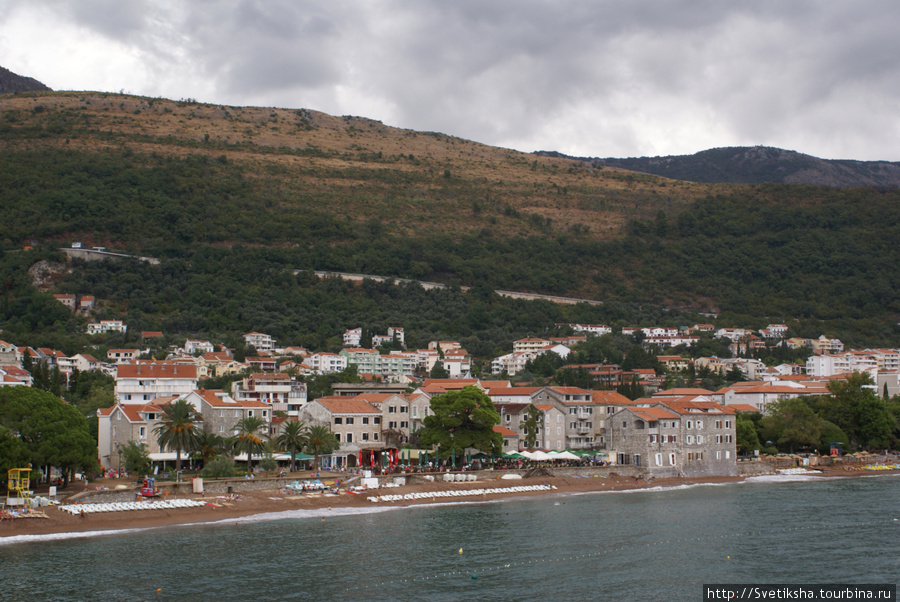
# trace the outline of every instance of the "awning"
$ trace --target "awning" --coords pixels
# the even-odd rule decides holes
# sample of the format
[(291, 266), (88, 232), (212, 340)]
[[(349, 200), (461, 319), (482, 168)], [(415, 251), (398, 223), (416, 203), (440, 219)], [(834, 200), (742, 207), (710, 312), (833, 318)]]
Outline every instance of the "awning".
[[(151, 461), (175, 461), (177, 460), (175, 452), (159, 452), (157, 453), (150, 453), (149, 457)], [(186, 454), (182, 452), (181, 459), (186, 460), (190, 457)]]

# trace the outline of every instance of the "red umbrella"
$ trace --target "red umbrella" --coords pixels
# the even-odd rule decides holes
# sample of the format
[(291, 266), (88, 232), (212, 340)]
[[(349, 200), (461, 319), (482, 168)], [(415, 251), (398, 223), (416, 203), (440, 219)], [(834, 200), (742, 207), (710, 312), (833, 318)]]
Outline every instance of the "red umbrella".
[(358, 455), (358, 464), (361, 468), (362, 466), (362, 452), (363, 451), (359, 450)]
[(374, 467), (374, 450), (370, 451), (370, 466)]

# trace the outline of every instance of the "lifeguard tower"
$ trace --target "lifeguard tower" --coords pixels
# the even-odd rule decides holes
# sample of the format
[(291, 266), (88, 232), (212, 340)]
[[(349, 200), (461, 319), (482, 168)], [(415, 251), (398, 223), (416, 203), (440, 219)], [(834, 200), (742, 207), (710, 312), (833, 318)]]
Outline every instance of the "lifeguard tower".
[(30, 499), (34, 492), (30, 490), (30, 479), (31, 467), (27, 468), (20, 468), (10, 469), (7, 474), (8, 475), (7, 506), (30, 506)]

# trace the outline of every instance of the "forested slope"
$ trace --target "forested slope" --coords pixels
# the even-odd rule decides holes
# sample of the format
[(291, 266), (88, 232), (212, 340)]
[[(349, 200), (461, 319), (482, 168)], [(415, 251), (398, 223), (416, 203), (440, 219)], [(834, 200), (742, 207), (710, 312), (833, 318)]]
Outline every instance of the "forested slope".
[[(162, 258), (162, 265), (75, 263), (46, 290), (91, 294), (108, 301), (103, 312), (127, 317), (132, 327), (188, 333), (260, 330), (316, 345), (359, 323), (417, 322), (425, 332), (486, 340), (489, 348), (540, 328), (549, 321), (674, 321), (674, 311), (723, 311), (722, 320), (764, 326), (767, 320), (792, 322), (798, 332), (834, 334), (850, 342), (895, 343), (900, 275), (895, 261), (900, 233), (900, 194), (896, 190), (840, 189), (792, 185), (709, 185), (686, 183), (563, 159), (532, 156), (437, 134), (401, 130), (358, 117), (334, 117), (306, 110), (225, 107), (107, 94), (47, 94), (0, 97), (0, 198), (5, 216), (0, 225), (6, 295), (1, 309), (7, 332), (73, 333), (79, 324), (38, 298), (21, 271), (40, 258), (59, 260), (48, 250), (74, 241)], [(292, 275), (294, 269), (336, 270), (440, 281), (478, 288), (469, 300), (390, 287), (360, 299), (359, 289)], [(491, 287), (605, 300), (605, 307), (560, 309), (503, 301), (489, 296)]]

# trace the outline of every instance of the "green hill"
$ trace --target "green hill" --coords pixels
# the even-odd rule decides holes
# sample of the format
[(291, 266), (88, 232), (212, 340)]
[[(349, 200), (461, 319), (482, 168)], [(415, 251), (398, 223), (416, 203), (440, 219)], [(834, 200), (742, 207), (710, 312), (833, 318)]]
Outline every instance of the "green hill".
[[(231, 107), (100, 93), (32, 93), (0, 97), (0, 197), (5, 215), (0, 227), (6, 295), (0, 310), (4, 331), (65, 346), (79, 323), (32, 289), (25, 270), (39, 260), (62, 261), (51, 249), (75, 242), (161, 258), (159, 267), (135, 263), (71, 263), (46, 282), (43, 291), (91, 294), (105, 301), (102, 315), (126, 317), (132, 331), (163, 329), (175, 333), (267, 331), (282, 340), (326, 345), (341, 329), (365, 323), (415, 322), (424, 335), (468, 337), (483, 350), (557, 321), (675, 321), (678, 312), (724, 312), (721, 320), (764, 325), (768, 319), (791, 322), (798, 333), (844, 335), (849, 342), (896, 343), (898, 271), (895, 261), (900, 230), (897, 190), (840, 189), (782, 184), (726, 185), (689, 183), (563, 158), (533, 156), (440, 134), (397, 129), (360, 117), (335, 117), (309, 110)], [(477, 293), (427, 292), (387, 286), (364, 289), (292, 274), (295, 269), (338, 270), (475, 286)], [(599, 299), (607, 305), (592, 308), (505, 301), (490, 295), (491, 288)]]

